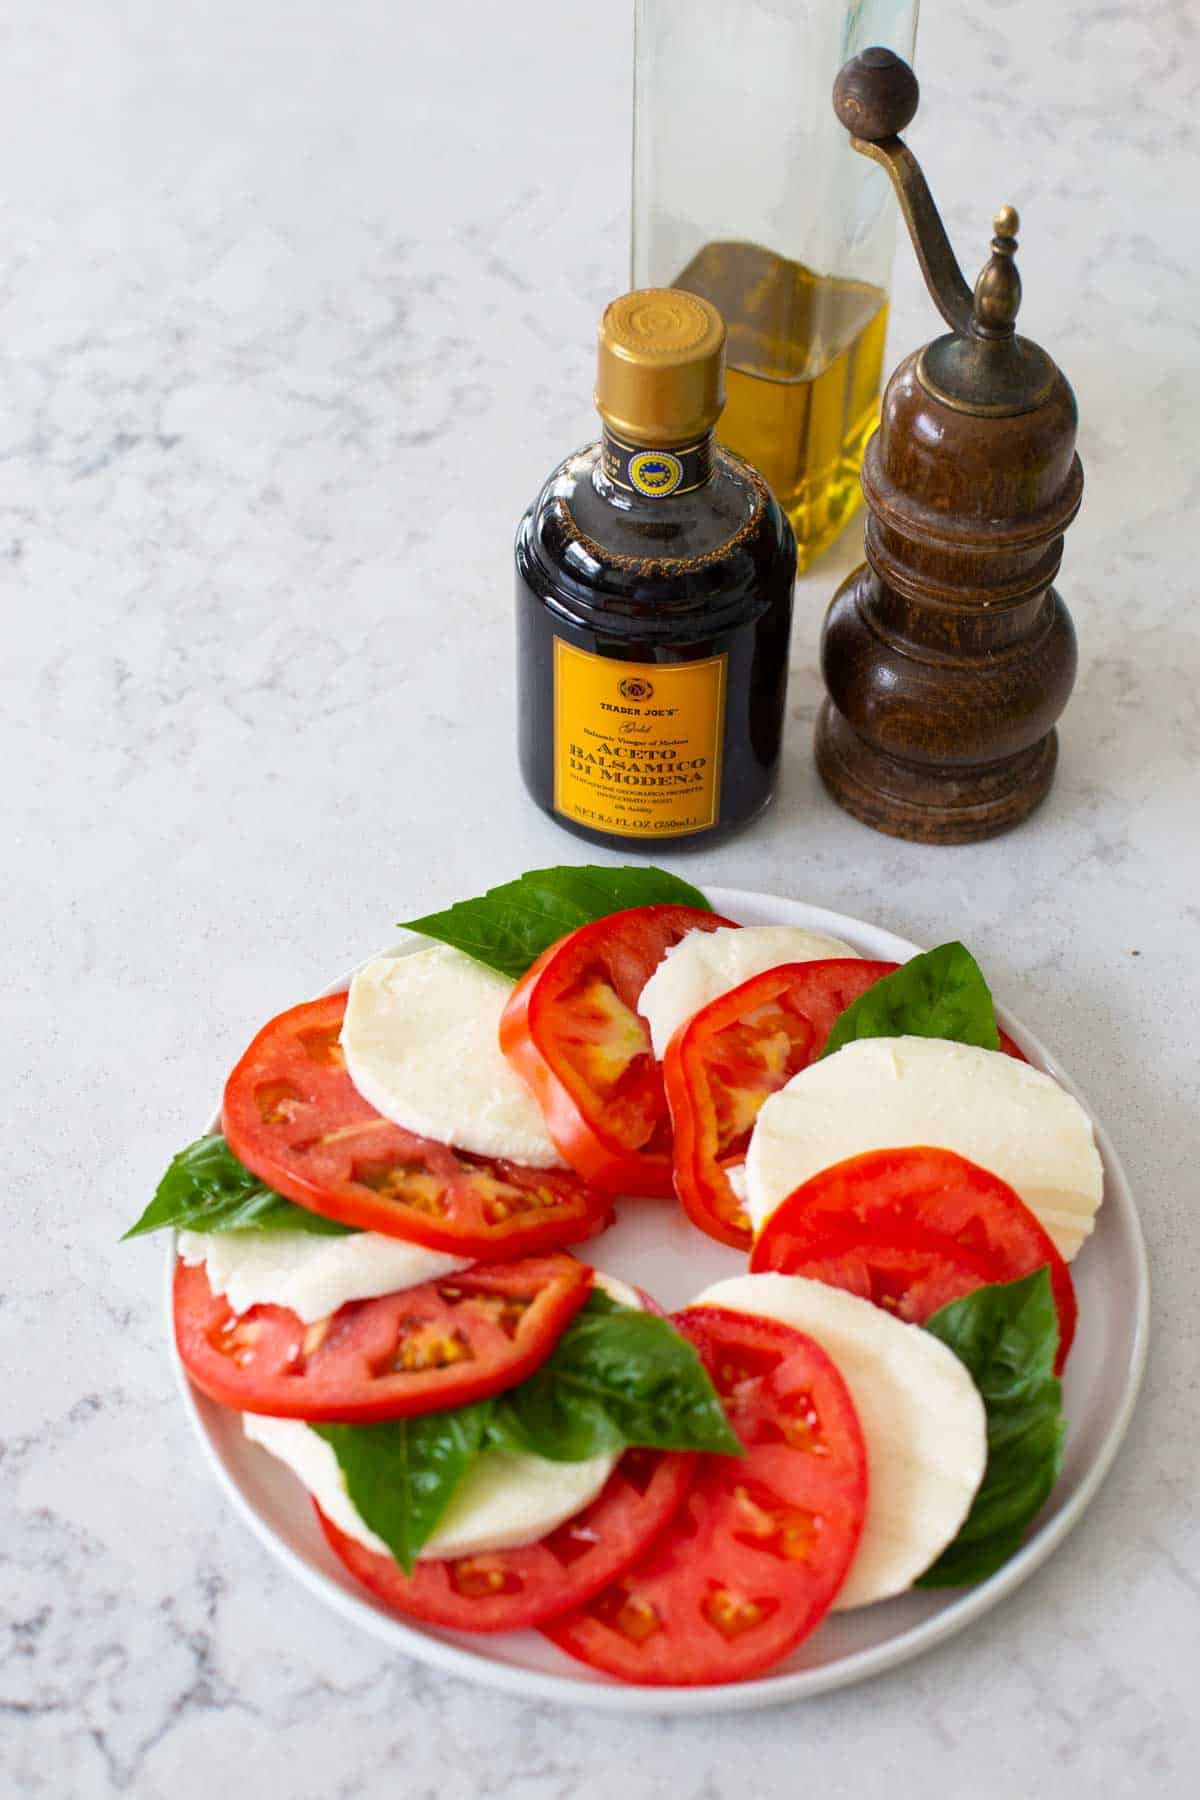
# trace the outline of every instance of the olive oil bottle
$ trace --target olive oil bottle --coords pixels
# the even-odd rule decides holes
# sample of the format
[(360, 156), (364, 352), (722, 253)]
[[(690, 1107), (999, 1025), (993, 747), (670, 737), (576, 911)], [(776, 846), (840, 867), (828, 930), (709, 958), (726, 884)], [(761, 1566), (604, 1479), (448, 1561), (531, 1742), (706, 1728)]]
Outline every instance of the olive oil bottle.
[(707, 299), (721, 311), (727, 325), (727, 404), (718, 429), (719, 441), (753, 464), (767, 479), (792, 523), (798, 541), (798, 566), (804, 570), (831, 542), (862, 502), (859, 476), (866, 443), (878, 422), (887, 311), (885, 292), (869, 284), (814, 274), (809, 268), (748, 243), (709, 243), (679, 275), (676, 284)]
[(635, 0), (634, 144), (631, 219), (631, 286), (671, 284), (710, 300), (723, 315), (728, 333), (728, 401), (717, 439), (763, 473), (796, 530), (801, 570), (811, 566), (861, 506), (859, 471), (866, 443), (877, 421), (897, 210), (882, 167), (853, 153), (829, 98), (841, 65), (870, 46), (884, 46), (912, 62), (919, 7), (913, 0)]
[(563, 826), (589, 841), (649, 852), (655, 843), (710, 844), (750, 822), (769, 802), (775, 789), (783, 724), (796, 550), (792, 526), (760, 474), (713, 438), (724, 401), (725, 326), (717, 309), (706, 299), (674, 289), (647, 289), (625, 295), (608, 306), (600, 325), (596, 398), (603, 436), (558, 465), (521, 521), (516, 541), (519, 755), (524, 780), (534, 800)]

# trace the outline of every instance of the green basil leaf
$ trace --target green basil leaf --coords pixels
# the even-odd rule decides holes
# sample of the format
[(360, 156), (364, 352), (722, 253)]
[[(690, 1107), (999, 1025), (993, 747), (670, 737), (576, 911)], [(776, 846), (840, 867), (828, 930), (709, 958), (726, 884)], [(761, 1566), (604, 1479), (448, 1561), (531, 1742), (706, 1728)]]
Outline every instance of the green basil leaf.
[(492, 1403), (485, 1401), (443, 1412), (367, 1425), (312, 1425), (312, 1429), (331, 1446), (341, 1468), (352, 1503), (368, 1527), (385, 1542), (404, 1571), (410, 1575), (418, 1553), (433, 1534), (453, 1496), (477, 1458), (483, 1442)]
[(402, 928), (442, 941), (513, 979), (520, 978), (543, 951), (571, 930), (616, 911), (653, 904), (683, 904), (709, 911), (708, 902), (696, 888), (674, 875), (651, 866), (610, 867), (585, 865), (555, 867), (533, 871), (438, 913), (402, 923)]
[(232, 1154), (223, 1136), (215, 1135), (199, 1139), (174, 1157), (144, 1213), (122, 1240), (169, 1227), (205, 1232), (297, 1230), (320, 1235), (343, 1235), (354, 1229), (297, 1206), (264, 1185)]
[(532, 1453), (556, 1461), (577, 1461), (635, 1446), (743, 1455), (743, 1447), (729, 1424), (697, 1351), (665, 1318), (611, 1303), (609, 1312), (587, 1306), (571, 1321), (548, 1358), (525, 1381), (496, 1398), (487, 1441), (506, 1450)]
[(872, 986), (838, 1016), (821, 1055), (825, 1058), (855, 1039), (907, 1035), (940, 1038), (999, 1051), (1000, 1040), (991, 993), (975, 959), (960, 942), (951, 942), (917, 956)]
[[(598, 1286), (592, 1286), (580, 1311), (584, 1314), (608, 1315), (622, 1309), (622, 1305), (602, 1288)], [(626, 1308), (623, 1310), (634, 1310)]]
[(975, 1584), (995, 1572), (1018, 1548), (1029, 1524), (1051, 1492), (1060, 1470), (1064, 1430), (1060, 1383), (1052, 1373), (1060, 1334), (1048, 1268), (1010, 1283), (985, 1286), (938, 1310), (925, 1326), (957, 1354), (979, 1388), (987, 1413), (988, 1457), (983, 1480), (959, 1535), (915, 1585), (927, 1588)]

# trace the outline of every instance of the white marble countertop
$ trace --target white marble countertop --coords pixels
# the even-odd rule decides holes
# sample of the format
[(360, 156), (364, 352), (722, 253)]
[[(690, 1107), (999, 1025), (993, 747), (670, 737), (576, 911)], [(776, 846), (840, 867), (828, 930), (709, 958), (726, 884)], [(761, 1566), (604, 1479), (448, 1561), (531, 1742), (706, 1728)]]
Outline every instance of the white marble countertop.
[[(7, 577), (0, 742), (7, 842), (6, 1204), (0, 1337), (5, 1648), (0, 1680), (0, 1765), (7, 1791), (38, 1796), (378, 1795), (535, 1800), (761, 1795), (902, 1796), (1185, 1796), (1200, 1786), (1200, 1615), (1197, 1135), (1200, 645), (1195, 609), (1198, 384), (1195, 21), (1186, 5), (927, 7), (919, 61), (926, 99), (914, 138), (969, 264), (981, 259), (995, 202), (1021, 206), (1027, 328), (1060, 358), (1079, 392), (1088, 492), (1062, 571), (1083, 654), (1052, 799), (1020, 835), (977, 848), (937, 852), (872, 836), (825, 800), (810, 761), (818, 622), (834, 586), (859, 555), (856, 528), (800, 587), (783, 791), (759, 829), (705, 861), (704, 875), (872, 917), (919, 941), (967, 934), (1003, 998), (1057, 1049), (1109, 1123), (1143, 1206), (1156, 1288), (1148, 1383), (1123, 1455), (1087, 1519), (1042, 1575), (950, 1646), (883, 1680), (773, 1715), (631, 1722), (524, 1705), (392, 1658), (290, 1583), (230, 1513), (190, 1441), (164, 1357), (159, 1245), (115, 1246), (172, 1151), (196, 1132), (226, 1067), (261, 1020), (389, 936), (395, 918), (582, 849), (526, 803), (513, 756), (509, 550), (514, 520), (551, 463), (590, 433), (591, 341), (599, 307), (626, 279), (628, 6), (227, 0), (79, 0), (51, 9), (13, 0), (0, 67), (5, 200), (0, 258), (0, 549)], [(899, 256), (892, 355), (932, 334), (935, 322), (907, 251)]]

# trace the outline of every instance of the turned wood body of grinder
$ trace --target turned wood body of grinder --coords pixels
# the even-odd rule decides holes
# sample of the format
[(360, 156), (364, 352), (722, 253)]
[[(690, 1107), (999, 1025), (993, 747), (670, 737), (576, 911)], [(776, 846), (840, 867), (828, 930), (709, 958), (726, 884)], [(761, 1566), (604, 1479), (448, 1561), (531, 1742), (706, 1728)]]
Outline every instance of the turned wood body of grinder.
[(1076, 645), (1071, 619), (1053, 584), (1062, 557), (1063, 534), (1081, 504), (1082, 472), (1074, 447), (1078, 416), (1070, 384), (1043, 350), (1014, 332), (1021, 287), (1015, 264), (1017, 217), (1010, 207), (996, 215), (991, 257), (972, 292), (961, 275), (920, 170), (898, 134), (916, 111), (917, 84), (907, 66), (885, 50), (869, 50), (844, 68), (835, 87), (835, 107), (856, 149), (882, 163), (892, 176), (931, 295), (952, 331), (902, 361), (885, 389), (880, 428), (866, 451), (862, 479), (867, 509), (866, 562), (846, 580), (830, 606), (822, 637), (822, 670), (828, 693), (816, 725), (817, 766), (834, 799), (859, 819), (886, 833), (931, 843), (966, 843), (1004, 831), (1027, 816), (1051, 787), (1057, 754), (1056, 725), (1076, 676)]

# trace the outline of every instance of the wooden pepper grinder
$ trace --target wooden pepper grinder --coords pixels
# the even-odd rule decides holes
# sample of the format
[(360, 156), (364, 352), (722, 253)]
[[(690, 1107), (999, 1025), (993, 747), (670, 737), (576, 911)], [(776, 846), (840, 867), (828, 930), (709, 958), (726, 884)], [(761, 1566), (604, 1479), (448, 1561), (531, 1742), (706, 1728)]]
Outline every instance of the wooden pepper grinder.
[(1054, 725), (1069, 697), (1077, 665), (1072, 619), (1052, 584), (1060, 565), (1064, 532), (1080, 506), (1083, 473), (1074, 449), (1078, 412), (1069, 383), (1043, 349), (1014, 332), (1022, 288), (1015, 264), (1017, 213), (1007, 206), (995, 215), (992, 253), (972, 292), (962, 276), (920, 167), (899, 136), (917, 109), (918, 85), (910, 68), (889, 51), (874, 47), (845, 65), (834, 84), (834, 107), (856, 150), (885, 166), (895, 188), (930, 295), (951, 331), (900, 362), (883, 395), (881, 425), (866, 451), (861, 481), (868, 510), (864, 563), (843, 584), (830, 606), (822, 637), (822, 670), (828, 692), (815, 729), (817, 766), (830, 793), (851, 814), (882, 832), (927, 843), (967, 843), (999, 833), (1023, 820), (1050, 789), (1058, 751)]

